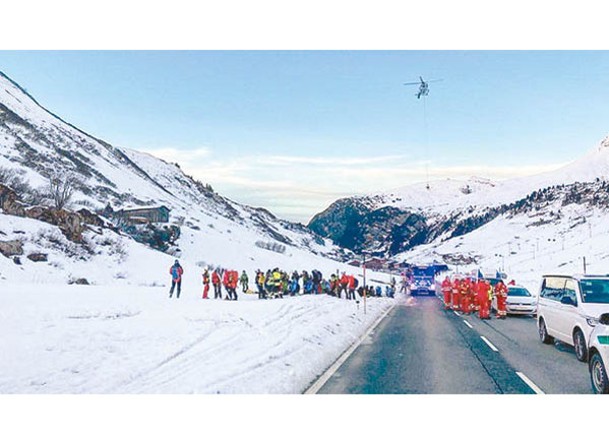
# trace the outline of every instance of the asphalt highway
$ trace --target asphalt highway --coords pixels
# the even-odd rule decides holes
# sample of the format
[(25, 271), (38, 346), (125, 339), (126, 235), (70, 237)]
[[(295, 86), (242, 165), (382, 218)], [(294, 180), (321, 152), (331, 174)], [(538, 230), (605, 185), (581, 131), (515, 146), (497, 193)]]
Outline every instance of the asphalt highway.
[(587, 365), (576, 360), (572, 347), (563, 344), (545, 345), (539, 341), (535, 318), (510, 316), (506, 319), (480, 320), (477, 315), (464, 316), (443, 309), (442, 301), (434, 297), (412, 297), (398, 294), (398, 303), (342, 365), (336, 369), (317, 393), (324, 394), (533, 394), (538, 393), (591, 394)]

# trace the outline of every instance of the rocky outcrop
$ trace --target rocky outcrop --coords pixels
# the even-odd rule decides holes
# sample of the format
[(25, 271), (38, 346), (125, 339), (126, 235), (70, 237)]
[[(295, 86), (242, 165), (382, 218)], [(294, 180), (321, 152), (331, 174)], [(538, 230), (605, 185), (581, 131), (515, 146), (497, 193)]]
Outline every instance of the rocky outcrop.
[(82, 234), (85, 228), (83, 219), (80, 214), (73, 212), (51, 208), (37, 206), (26, 209), (26, 217), (39, 220), (57, 226), (68, 239), (78, 243), (82, 242)]
[(0, 241), (0, 253), (7, 257), (15, 256), (23, 254), (23, 242), (20, 240), (16, 240), (12, 241)]
[(77, 212), (82, 219), (83, 224), (99, 227), (105, 227), (107, 226), (104, 220), (98, 215), (89, 211), (89, 210), (83, 208)]
[(33, 253), (28, 255), (27, 256), (27, 257), (30, 261), (35, 262), (47, 262), (48, 260), (48, 255), (44, 253)]
[(419, 214), (389, 206), (375, 209), (366, 202), (357, 198), (347, 198), (335, 202), (325, 211), (315, 216), (307, 226), (321, 236), (330, 238), (339, 245), (359, 253), (364, 251), (377, 255), (394, 255), (426, 241), (429, 230), (425, 217)]
[(19, 201), (19, 198), (16, 192), (7, 186), (0, 184), (0, 209), (5, 213), (11, 215), (23, 217), (25, 214), (25, 205)]

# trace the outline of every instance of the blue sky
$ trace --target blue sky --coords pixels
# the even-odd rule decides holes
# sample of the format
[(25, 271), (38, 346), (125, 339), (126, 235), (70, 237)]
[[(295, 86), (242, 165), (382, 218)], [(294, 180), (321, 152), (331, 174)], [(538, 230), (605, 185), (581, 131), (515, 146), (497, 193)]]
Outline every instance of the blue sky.
[[(255, 51), (141, 52), (101, 51), (0, 51), (0, 70), (25, 87), (43, 106), (88, 132), (117, 146), (142, 150), (179, 163), (188, 172), (213, 185), (217, 191), (239, 201), (268, 208), (280, 216), (305, 222), (340, 196), (397, 187), (426, 180), (426, 166), (431, 178), (460, 177), (475, 175), (503, 178), (547, 170), (582, 156), (609, 132), (609, 51)], [(428, 135), (426, 141), (422, 102), (415, 98), (416, 88), (401, 85), (416, 78), (444, 79), (432, 85), (426, 104)]]

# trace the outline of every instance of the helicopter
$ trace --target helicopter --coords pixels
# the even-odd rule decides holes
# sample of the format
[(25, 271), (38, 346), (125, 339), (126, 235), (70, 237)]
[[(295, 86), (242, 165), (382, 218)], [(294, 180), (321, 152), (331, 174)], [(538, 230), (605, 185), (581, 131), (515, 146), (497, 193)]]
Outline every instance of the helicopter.
[(429, 93), (429, 83), (435, 82), (442, 81), (442, 79), (438, 79), (425, 81), (421, 76), (419, 77), (420, 81), (421, 82), (414, 82), (404, 83), (404, 85), (419, 85), (419, 89), (417, 93), (416, 92), (417, 99), (420, 99), (422, 95), (423, 96), (427, 96)]

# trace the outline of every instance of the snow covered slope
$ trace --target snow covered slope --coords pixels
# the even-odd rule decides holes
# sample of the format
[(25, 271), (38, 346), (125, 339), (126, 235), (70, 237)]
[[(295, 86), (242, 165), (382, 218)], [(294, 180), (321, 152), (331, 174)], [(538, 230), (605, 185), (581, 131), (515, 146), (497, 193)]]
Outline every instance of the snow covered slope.
[[(115, 147), (84, 132), (43, 108), (23, 88), (0, 72), (0, 168), (15, 170), (34, 188), (45, 189), (51, 174), (76, 175), (79, 181), (70, 209), (84, 208), (98, 211), (110, 203), (114, 209), (142, 206), (167, 206), (170, 210), (170, 223), (182, 228), (176, 247), (167, 252), (200, 269), (204, 264), (250, 270), (276, 267), (312, 269), (315, 264), (328, 271), (342, 268), (341, 264), (328, 259), (345, 259), (345, 251), (300, 225), (278, 219), (268, 211), (236, 203), (214, 192), (211, 187), (187, 175), (176, 165), (136, 151)], [(62, 251), (69, 243), (61, 241), (64, 247), (60, 249), (42, 237), (34, 238), (32, 234), (46, 234), (50, 229), (30, 219), (2, 216), (0, 220), (0, 241), (28, 238), (25, 255), (40, 250), (50, 255), (49, 263), (59, 264)], [(92, 266), (91, 270), (80, 274), (97, 283), (109, 282), (117, 272), (109, 274), (97, 272), (106, 268), (102, 263), (122, 261), (119, 255), (97, 261), (109, 255), (89, 234), (91, 255), (83, 256)], [(155, 269), (163, 272), (163, 280), (171, 260), (168, 255), (157, 253), (128, 241), (103, 242), (122, 245), (126, 258), (141, 257), (144, 264), (152, 257)], [(23, 274), (23, 279), (31, 278), (30, 269), (45, 267), (25, 260), (20, 266), (3, 257), (0, 272), (5, 280)], [(75, 273), (74, 267), (61, 273), (59, 267), (51, 268), (55, 272), (45, 279), (54, 277), (61, 282)], [(119, 275), (133, 277), (134, 281), (152, 284), (158, 280), (154, 277), (136, 279), (131, 265)], [(270, 251), (262, 247), (272, 245), (281, 246), (283, 253)]]
[(446, 214), (471, 207), (491, 207), (516, 201), (526, 196), (533, 191), (552, 186), (558, 185), (609, 179), (609, 136), (598, 145), (588, 152), (581, 158), (555, 171), (530, 176), (498, 181), (473, 176), (466, 180), (451, 179), (430, 181), (428, 190), (426, 183), (421, 183), (381, 193), (363, 196), (371, 200), (374, 209), (389, 206), (421, 212), (429, 215), (440, 214)]
[(448, 179), (413, 185), (387, 192), (341, 199), (313, 218), (308, 226), (322, 236), (331, 238), (346, 247), (358, 251), (363, 249), (390, 256), (399, 254), (422, 244), (447, 240), (474, 230), (517, 207), (523, 201), (533, 202), (538, 199), (532, 193), (564, 186), (572, 186), (576, 183), (596, 184), (601, 191), (597, 194), (593, 189), (585, 194), (607, 196), (602, 184), (609, 179), (609, 137), (580, 159), (557, 170), (533, 176), (497, 181), (476, 177), (465, 180)]

